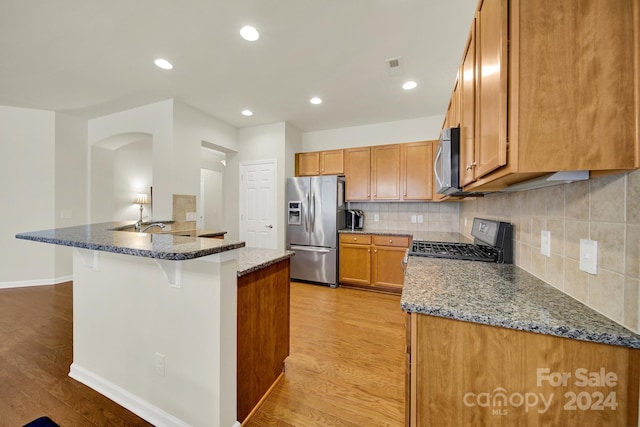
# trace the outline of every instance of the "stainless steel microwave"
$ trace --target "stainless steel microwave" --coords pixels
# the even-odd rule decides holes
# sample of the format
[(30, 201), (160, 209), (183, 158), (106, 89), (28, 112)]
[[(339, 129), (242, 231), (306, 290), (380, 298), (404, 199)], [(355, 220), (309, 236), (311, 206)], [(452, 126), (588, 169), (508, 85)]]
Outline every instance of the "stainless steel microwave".
[(454, 128), (446, 128), (442, 130), (434, 162), (434, 172), (436, 183), (436, 193), (446, 195), (456, 194), (461, 192), (459, 175), (460, 153), (460, 130), (458, 126)]

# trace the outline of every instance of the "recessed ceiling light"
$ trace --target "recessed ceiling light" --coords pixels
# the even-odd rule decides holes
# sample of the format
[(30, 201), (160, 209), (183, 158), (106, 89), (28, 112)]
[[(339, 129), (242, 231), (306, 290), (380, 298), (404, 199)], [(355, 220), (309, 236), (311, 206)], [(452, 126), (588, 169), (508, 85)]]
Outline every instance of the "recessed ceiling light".
[(253, 115), (253, 112), (250, 110), (246, 109), (242, 111), (241, 114), (245, 116), (249, 117)]
[(402, 87), (405, 90), (409, 90), (413, 89), (417, 87), (417, 83), (414, 81), (408, 81), (404, 83)]
[(156, 66), (162, 69), (169, 70), (173, 69), (173, 64), (171, 64), (168, 60), (160, 58), (159, 58), (154, 61), (154, 62)]
[(240, 29), (240, 34), (242, 38), (248, 41), (254, 41), (258, 40), (260, 36), (258, 31), (257, 31), (255, 27), (251, 26), (245, 26)]
[(317, 105), (322, 103), (322, 99), (321, 99), (318, 97), (314, 97), (310, 99), (310, 103)]

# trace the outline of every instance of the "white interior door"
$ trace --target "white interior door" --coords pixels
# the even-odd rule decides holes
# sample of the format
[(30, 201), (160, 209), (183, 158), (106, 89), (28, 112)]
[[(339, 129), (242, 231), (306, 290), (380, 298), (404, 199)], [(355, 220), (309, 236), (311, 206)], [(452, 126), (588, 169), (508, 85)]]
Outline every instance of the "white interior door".
[(253, 162), (244, 162), (240, 164), (240, 239), (245, 241), (247, 247), (271, 248), (277, 249), (277, 223), (276, 218), (277, 212), (276, 203), (277, 199), (276, 176), (276, 159)]

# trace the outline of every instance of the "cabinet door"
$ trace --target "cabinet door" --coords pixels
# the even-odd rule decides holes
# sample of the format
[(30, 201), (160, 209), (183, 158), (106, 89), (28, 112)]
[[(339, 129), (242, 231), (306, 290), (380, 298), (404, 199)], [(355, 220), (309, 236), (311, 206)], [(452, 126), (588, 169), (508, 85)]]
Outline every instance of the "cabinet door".
[(404, 283), (404, 272), (402, 266), (402, 262), (406, 253), (406, 248), (387, 246), (373, 246), (372, 262), (373, 268), (373, 276), (372, 285), (393, 288), (402, 288)]
[(433, 141), (423, 141), (414, 143), (402, 144), (402, 168), (403, 194), (402, 199), (416, 201), (432, 199), (433, 191)]
[(320, 153), (320, 174), (325, 175), (339, 175), (344, 174), (344, 161), (343, 150), (332, 150), (330, 151), (324, 151)]
[(475, 181), (475, 115), (476, 111), (475, 106), (475, 91), (476, 75), (475, 64), (476, 59), (475, 50), (475, 20), (472, 25), (469, 38), (461, 67), (460, 114), (460, 184), (463, 186)]
[(476, 132), (476, 178), (480, 178), (495, 169), (506, 164), (507, 154), (507, 74), (508, 70), (507, 57), (507, 0), (483, 0), (476, 17), (476, 50), (477, 94), (476, 107), (477, 111)]
[(346, 185), (346, 201), (365, 201), (370, 200), (371, 166), (371, 156), (369, 147), (346, 149), (344, 152), (345, 159)]
[(339, 266), (339, 274), (341, 283), (361, 285), (371, 285), (371, 246), (367, 244), (352, 244), (340, 243)]
[(400, 200), (400, 144), (377, 146), (371, 147), (372, 178), (371, 183), (373, 195), (372, 200)]
[(459, 120), (459, 108), (460, 86), (460, 78), (459, 74), (457, 74), (453, 89), (447, 109), (445, 116), (445, 119), (443, 123), (443, 128), (447, 128), (454, 127), (458, 126)]
[(314, 176), (320, 174), (319, 163), (319, 152), (310, 152), (306, 153), (296, 153), (296, 176)]

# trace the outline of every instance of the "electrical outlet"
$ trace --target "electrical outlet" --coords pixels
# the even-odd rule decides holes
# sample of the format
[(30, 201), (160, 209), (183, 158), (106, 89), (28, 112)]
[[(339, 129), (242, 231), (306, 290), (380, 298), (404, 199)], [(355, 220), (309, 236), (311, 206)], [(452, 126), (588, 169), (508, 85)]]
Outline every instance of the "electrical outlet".
[(166, 376), (165, 375), (165, 355), (160, 353), (156, 352), (154, 356), (155, 356), (155, 370), (156, 374), (162, 377)]
[(579, 266), (580, 270), (582, 270), (594, 275), (597, 274), (597, 241), (590, 240), (586, 239), (580, 239), (580, 262)]
[(423, 215), (418, 215), (417, 218), (417, 222), (419, 223), (423, 223), (424, 221)]
[(417, 221), (416, 215), (411, 215), (411, 223), (416, 223)]
[(541, 254), (550, 257), (551, 249), (551, 240), (550, 231), (546, 230), (542, 230), (541, 233)]
[(60, 218), (63, 219), (68, 219), (72, 218), (72, 211), (70, 210), (61, 210), (60, 213)]
[(374, 222), (379, 222), (379, 214), (374, 214)]
[(187, 212), (186, 215), (186, 221), (197, 221), (197, 212)]

